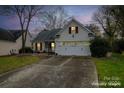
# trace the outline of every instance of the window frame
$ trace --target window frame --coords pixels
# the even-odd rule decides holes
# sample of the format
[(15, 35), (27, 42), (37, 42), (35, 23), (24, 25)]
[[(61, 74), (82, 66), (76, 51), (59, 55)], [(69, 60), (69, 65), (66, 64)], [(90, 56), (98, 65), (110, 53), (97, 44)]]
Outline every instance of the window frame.
[(76, 34), (80, 31), (78, 31), (78, 26), (70, 26), (69, 29), (69, 34), (73, 34), (72, 33)]

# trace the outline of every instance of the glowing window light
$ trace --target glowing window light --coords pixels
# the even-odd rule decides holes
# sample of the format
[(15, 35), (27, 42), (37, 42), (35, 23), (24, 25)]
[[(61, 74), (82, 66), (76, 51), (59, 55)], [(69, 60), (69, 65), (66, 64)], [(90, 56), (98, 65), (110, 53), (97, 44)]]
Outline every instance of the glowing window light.
[(76, 29), (76, 27), (72, 26), (71, 29), (73, 31), (77, 30)]
[(51, 47), (54, 48), (55, 47), (55, 43), (51, 43)]
[(40, 47), (40, 43), (37, 43), (37, 47)]
[(37, 43), (37, 49), (40, 50), (40, 43)]

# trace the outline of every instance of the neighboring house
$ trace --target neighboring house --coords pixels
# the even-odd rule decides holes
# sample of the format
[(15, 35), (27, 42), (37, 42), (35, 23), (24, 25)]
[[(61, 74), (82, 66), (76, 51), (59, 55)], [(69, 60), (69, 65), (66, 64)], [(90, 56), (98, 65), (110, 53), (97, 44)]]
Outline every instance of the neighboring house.
[[(18, 53), (18, 51), (21, 47), (22, 46), (21, 31), (19, 30), (14, 30), (10, 31), (3, 29), (0, 28), (0, 56), (5, 55), (9, 55), (13, 53)], [(29, 32), (27, 35), (27, 37), (26, 46), (31, 47), (31, 37)]]
[(88, 41), (94, 37), (94, 33), (93, 32), (89, 30), (76, 20), (74, 19), (73, 19), (65, 26), (63, 27), (65, 28), (59, 29), (54, 29), (49, 31), (45, 30), (46, 31), (41, 31), (32, 42), (33, 42), (33, 48), (35, 51), (44, 52), (53, 52), (58, 55), (72, 55), (85, 56), (89, 56), (91, 55), (90, 48), (89, 49), (90, 42)]

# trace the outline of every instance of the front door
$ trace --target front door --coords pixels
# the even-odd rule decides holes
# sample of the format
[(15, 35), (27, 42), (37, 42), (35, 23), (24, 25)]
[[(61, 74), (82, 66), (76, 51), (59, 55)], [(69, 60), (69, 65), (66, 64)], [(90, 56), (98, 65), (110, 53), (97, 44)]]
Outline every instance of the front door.
[(55, 43), (54, 42), (50, 42), (48, 45), (48, 48), (49, 52), (54, 52), (55, 50)]

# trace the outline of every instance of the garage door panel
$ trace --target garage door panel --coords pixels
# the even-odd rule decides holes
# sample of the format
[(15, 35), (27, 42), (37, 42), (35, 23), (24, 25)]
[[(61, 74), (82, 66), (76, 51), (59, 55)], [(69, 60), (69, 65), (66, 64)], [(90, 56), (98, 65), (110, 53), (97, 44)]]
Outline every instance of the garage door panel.
[(78, 46), (74, 46), (76, 47), (61, 47), (58, 52), (58, 54), (63, 55), (80, 55), (78, 56), (82, 55), (84, 56), (87, 55), (85, 56), (90, 55), (90, 52), (89, 47), (86, 47), (82, 46), (84, 47)]
[(80, 57), (80, 55), (84, 56), (91, 55), (90, 53), (92, 52), (90, 52), (89, 43), (87, 42), (82, 42), (76, 41), (78, 42), (74, 41), (72, 42), (61, 42), (57, 43), (56, 48), (55, 50), (57, 54), (62, 55), (79, 55)]

